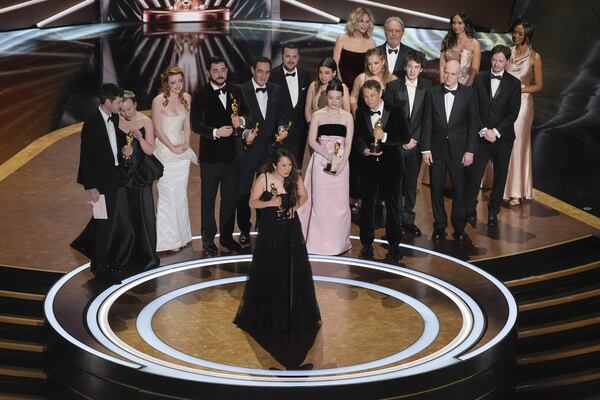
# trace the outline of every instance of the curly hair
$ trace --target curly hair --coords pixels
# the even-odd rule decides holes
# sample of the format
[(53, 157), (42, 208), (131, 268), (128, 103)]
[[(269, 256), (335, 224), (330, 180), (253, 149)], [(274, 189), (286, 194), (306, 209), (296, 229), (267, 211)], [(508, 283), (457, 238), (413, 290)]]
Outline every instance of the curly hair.
[(368, 50), (365, 54), (365, 67), (364, 71), (367, 79), (372, 76), (368, 68), (368, 59), (372, 56), (376, 56), (380, 58), (383, 62), (382, 69), (383, 69), (382, 74), (382, 79), (384, 83), (388, 83), (391, 78), (391, 74), (386, 64), (387, 63), (385, 54), (381, 48), (377, 47)]
[(292, 164), (292, 167), (289, 175), (284, 178), (283, 186), (289, 197), (289, 206), (290, 208), (296, 205), (298, 198), (298, 188), (297, 183), (299, 175), (297, 168), (297, 164), (292, 152), (284, 148), (277, 148), (272, 154), (269, 162), (261, 169), (260, 173), (264, 173), (268, 172), (271, 173), (275, 172), (275, 167), (281, 158), (284, 157), (288, 158)]
[(457, 34), (454, 31), (452, 23), (453, 23), (453, 18), (457, 16), (461, 18), (465, 26), (465, 32), (468, 38), (475, 38), (475, 34), (474, 25), (472, 21), (471, 17), (467, 12), (463, 11), (457, 11), (451, 15), (450, 19), (449, 28), (447, 33), (442, 41), (441, 52), (451, 49), (457, 44), (458, 38)]
[(372, 35), (374, 27), (374, 17), (372, 13), (368, 8), (358, 7), (351, 12), (349, 19), (346, 25), (346, 33), (350, 36), (354, 35), (358, 28), (358, 24), (360, 20), (364, 15), (368, 15), (370, 22), (370, 26), (368, 30), (362, 35), (366, 38), (370, 38)]
[[(168, 80), (170, 76), (181, 75), (183, 81), (184, 87), (185, 85), (184, 70), (178, 66), (169, 66), (161, 75), (161, 88), (159, 92), (164, 95), (163, 107), (165, 107), (169, 104), (170, 90), (168, 84)], [(189, 106), (184, 96), (185, 92), (185, 89), (182, 89), (178, 96), (179, 100), (184, 106), (186, 110), (189, 110)]]

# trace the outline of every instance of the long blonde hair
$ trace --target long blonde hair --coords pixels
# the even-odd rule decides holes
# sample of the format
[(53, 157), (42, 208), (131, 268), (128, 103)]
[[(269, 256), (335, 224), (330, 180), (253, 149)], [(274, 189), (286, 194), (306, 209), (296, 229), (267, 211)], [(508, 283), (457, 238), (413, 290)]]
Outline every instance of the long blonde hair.
[(350, 15), (348, 21), (346, 25), (346, 32), (349, 36), (353, 36), (357, 30), (359, 21), (364, 15), (368, 15), (370, 20), (370, 28), (362, 35), (366, 38), (370, 38), (372, 35), (374, 27), (374, 17), (372, 13), (368, 8), (359, 7), (354, 9)]
[(373, 76), (370, 72), (368, 66), (368, 61), (369, 57), (374, 56), (378, 56), (382, 61), (382, 80), (385, 85), (392, 79), (392, 75), (389, 71), (385, 54), (381, 48), (376, 47), (368, 50), (365, 54), (365, 70), (366, 80)]
[[(183, 82), (183, 87), (185, 87), (185, 83), (184, 70), (178, 66), (169, 66), (161, 75), (161, 88), (159, 92), (164, 95), (163, 107), (165, 107), (169, 104), (170, 90), (168, 84), (168, 80), (170, 76), (181, 75)], [(186, 110), (189, 110), (189, 106), (184, 96), (186, 90), (182, 88), (182, 89), (178, 96), (179, 101), (183, 104)]]

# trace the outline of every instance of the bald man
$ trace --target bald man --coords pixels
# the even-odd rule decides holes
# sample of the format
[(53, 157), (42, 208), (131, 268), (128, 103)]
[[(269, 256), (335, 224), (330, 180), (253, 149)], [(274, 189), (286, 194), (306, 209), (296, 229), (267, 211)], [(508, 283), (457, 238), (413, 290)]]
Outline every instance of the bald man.
[(459, 83), (460, 65), (457, 61), (452, 60), (445, 63), (444, 76), (444, 82), (431, 88), (426, 95), (422, 127), (421, 150), (424, 162), (430, 166), (431, 198), (434, 221), (434, 228), (432, 239), (436, 241), (442, 239), (446, 236), (447, 216), (444, 206), (444, 183), (447, 172), (450, 176), (452, 183), (452, 203), (451, 222), (454, 229), (453, 238), (458, 241), (463, 241), (467, 238), (464, 230), (466, 223), (466, 167), (472, 164), (478, 138), (478, 111), (476, 94), (474, 90)]

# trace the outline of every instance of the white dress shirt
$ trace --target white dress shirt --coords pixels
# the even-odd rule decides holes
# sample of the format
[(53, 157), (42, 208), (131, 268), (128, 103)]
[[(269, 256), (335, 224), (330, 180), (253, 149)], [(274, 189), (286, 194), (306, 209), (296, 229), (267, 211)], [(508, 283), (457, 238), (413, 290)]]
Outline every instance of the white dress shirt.
[[(283, 68), (284, 76), (288, 86), (289, 92), (293, 107), (296, 107), (298, 100), (299, 87), (298, 80), (298, 72), (297, 68), (290, 72)], [(293, 76), (285, 76), (289, 73), (295, 74)]]
[(412, 82), (407, 78), (409, 77), (405, 77), (405, 85), (406, 87), (409, 100), (409, 118), (412, 114), (412, 111), (414, 103), (415, 97), (418, 81), (418, 79), (413, 82)]
[[(386, 50), (387, 63), (388, 69), (390, 73), (393, 73), (397, 60), (399, 52), (400, 46), (396, 47), (397, 48), (392, 48), (386, 43)], [(391, 52), (391, 53), (387, 50), (397, 50), (397, 52)]]
[(252, 82), (255, 93), (263, 119), (266, 119), (267, 105), (268, 99), (268, 95), (267, 91), (262, 92), (262, 91), (257, 93), (256, 90), (258, 88), (265, 88), (266, 90), (266, 85), (264, 86), (260, 86), (256, 83), (254, 79), (252, 79)]
[[(492, 79), (491, 77), (490, 82), (490, 91), (492, 98), (494, 97), (500, 84), (501, 80), (497, 79)], [(479, 131), (479, 137), (483, 137), (488, 128), (486, 127), (485, 127)], [(496, 74), (492, 71), (491, 72), (491, 76), (498, 76), (502, 78), (504, 71), (503, 69), (500, 73)], [(492, 128), (497, 138), (500, 138), (501, 136), (499, 132), (496, 128)]]
[[(226, 93), (222, 91), (220, 91), (218, 96), (225, 110), (226, 108), (227, 110), (226, 99)], [(214, 89), (212, 90), (224, 89), (226, 85), (224, 84), (221, 86), (220, 87), (215, 84), (212, 82), (210, 82), (211, 86)]]
[[(445, 93), (444, 97), (445, 97), (444, 101), (445, 105), (445, 109), (447, 122), (449, 122), (449, 117), (450, 119), (451, 112), (455, 98), (455, 94), (447, 93)], [(451, 88), (450, 88), (445, 85), (443, 87), (449, 90), (457, 90), (458, 86), (458, 84)]]
[(117, 143), (116, 134), (113, 122), (108, 120), (111, 116), (110, 114), (106, 114), (99, 106), (99, 110), (101, 114), (105, 124), (108, 135), (108, 137), (113, 155), (114, 159), (114, 165), (117, 166), (119, 165), (118, 161), (117, 152), (118, 152), (117, 147)]

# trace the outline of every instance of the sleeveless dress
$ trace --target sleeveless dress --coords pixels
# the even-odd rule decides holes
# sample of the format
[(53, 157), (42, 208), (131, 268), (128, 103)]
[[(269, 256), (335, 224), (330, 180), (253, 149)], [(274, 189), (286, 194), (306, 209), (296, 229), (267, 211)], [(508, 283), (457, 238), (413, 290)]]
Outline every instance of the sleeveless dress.
[[(519, 113), (514, 125), (515, 133), (516, 138), (513, 145), (504, 194), (504, 199), (516, 198), (523, 199), (532, 199), (532, 165), (531, 142), (531, 132), (534, 116), (534, 106), (532, 93), (521, 93), (521, 105)], [(531, 53), (529, 48), (521, 55), (517, 55), (514, 45), (511, 49), (511, 56), (505, 70), (521, 80), (521, 87), (530, 85), (532, 80)]]
[(364, 72), (365, 64), (365, 56), (366, 52), (356, 52), (344, 49), (341, 49), (340, 61), (338, 66), (339, 74), (343, 83), (345, 83), (351, 93), (354, 80), (360, 73)]
[[(308, 200), (298, 211), (308, 252), (313, 254), (334, 255), (341, 254), (351, 248), (350, 240), (351, 216), (348, 202), (349, 194), (349, 173), (350, 168), (348, 163), (337, 177), (323, 171), (327, 164), (327, 160), (316, 152), (313, 152), (305, 174), (304, 183), (308, 193)], [(326, 147), (329, 153), (333, 153), (336, 142), (340, 144), (340, 156), (345, 151), (350, 151), (350, 149), (344, 149), (346, 132), (346, 126), (341, 124), (323, 124), (318, 126), (318, 141)]]
[[(190, 162), (197, 163), (197, 158), (194, 152), (189, 148), (182, 154), (173, 153), (157, 138), (154, 154), (164, 166), (163, 176), (157, 183), (158, 194), (157, 209), (157, 251), (162, 251), (178, 249), (186, 245), (192, 240), (187, 197), (187, 190)], [(162, 131), (173, 144), (182, 144), (184, 140), (183, 125), (188, 112), (173, 116), (162, 114)]]
[[(103, 239), (107, 246), (107, 265), (119, 274), (118, 278), (123, 278), (144, 270), (156, 267), (161, 263), (156, 253), (156, 230), (155, 213), (152, 189), (153, 182), (161, 177), (163, 172), (163, 165), (152, 155), (146, 155), (141, 148), (139, 141), (135, 140), (132, 143), (133, 152), (130, 159), (126, 164), (121, 158), (119, 169), (120, 179), (115, 195), (115, 203), (113, 215), (109, 216), (110, 226), (107, 237)], [(81, 234), (74, 240), (71, 246), (90, 258), (94, 232), (92, 219)], [(120, 128), (116, 135), (127, 135)], [(145, 138), (145, 131), (143, 127), (139, 130)]]
[[(290, 339), (295, 336), (316, 332), (320, 326), (321, 317), (316, 297), (310, 264), (297, 213), (282, 219), (277, 216), (277, 207), (261, 208), (261, 223), (242, 299), (234, 323), (249, 333), (258, 336)], [(267, 202), (274, 196), (265, 188), (260, 199)], [(287, 193), (281, 195), (284, 205)]]
[(459, 78), (459, 83), (464, 84), (467, 82), (471, 75), (471, 65), (473, 57), (473, 52), (467, 49), (462, 49), (462, 51), (458, 51), (453, 49), (447, 49), (444, 54), (446, 61), (455, 60), (459, 62), (461, 67), (461, 74)]

